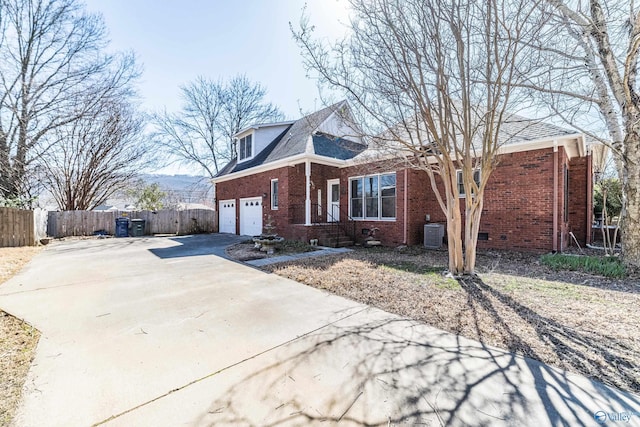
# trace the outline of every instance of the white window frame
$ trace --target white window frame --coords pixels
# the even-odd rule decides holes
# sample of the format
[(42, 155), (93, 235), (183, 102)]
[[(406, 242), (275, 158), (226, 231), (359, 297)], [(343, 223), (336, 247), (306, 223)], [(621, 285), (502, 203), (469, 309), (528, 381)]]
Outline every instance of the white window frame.
[[(463, 182), (462, 171), (461, 169), (457, 170), (456, 171), (456, 185), (458, 190), (458, 194), (459, 198), (466, 198), (466, 194), (464, 193), (464, 189), (462, 185)], [(480, 185), (481, 177), (481, 169), (478, 168), (473, 171), (475, 181), (478, 186)], [(477, 174), (477, 181), (475, 178), (476, 172)]]
[[(397, 172), (387, 172), (381, 173), (348, 177), (348, 203), (349, 215), (353, 220), (364, 221), (395, 221), (397, 213)], [(352, 207), (352, 182), (355, 180), (365, 180), (363, 179), (373, 177), (377, 177), (378, 181), (378, 217), (366, 217), (366, 190), (363, 181), (362, 208), (362, 216), (353, 216)], [(381, 176), (392, 175), (396, 178), (395, 195), (395, 209), (393, 217), (382, 217), (382, 191), (380, 187)]]
[[(270, 188), (271, 210), (278, 210), (279, 198), (279, 188), (278, 179), (271, 179)], [(277, 186), (277, 189), (274, 193), (274, 184), (278, 185)], [(276, 197), (273, 197), (275, 193)]]
[[(249, 133), (241, 138), (238, 138), (238, 162), (243, 162), (251, 159), (254, 157), (255, 147), (254, 149), (255, 142), (253, 137), (253, 133)], [(247, 156), (246, 155), (246, 142), (247, 138), (251, 138), (251, 155)], [(242, 157), (243, 148), (242, 150), (243, 142), (245, 145), (245, 157)]]

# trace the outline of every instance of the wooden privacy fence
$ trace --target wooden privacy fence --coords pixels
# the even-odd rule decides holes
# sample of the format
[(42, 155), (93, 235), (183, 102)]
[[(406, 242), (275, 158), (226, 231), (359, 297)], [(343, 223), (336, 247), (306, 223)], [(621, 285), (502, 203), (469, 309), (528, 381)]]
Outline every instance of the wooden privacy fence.
[(0, 207), (0, 247), (34, 246), (37, 243), (35, 234), (34, 219), (34, 212), (29, 210), (23, 210), (11, 208)]
[(145, 234), (175, 234), (180, 235), (218, 232), (217, 211), (202, 209), (181, 210), (139, 211), (134, 212), (74, 211), (48, 212), (48, 234), (56, 238), (72, 236), (85, 236), (103, 233), (115, 235), (115, 219), (124, 215), (131, 219), (145, 219)]

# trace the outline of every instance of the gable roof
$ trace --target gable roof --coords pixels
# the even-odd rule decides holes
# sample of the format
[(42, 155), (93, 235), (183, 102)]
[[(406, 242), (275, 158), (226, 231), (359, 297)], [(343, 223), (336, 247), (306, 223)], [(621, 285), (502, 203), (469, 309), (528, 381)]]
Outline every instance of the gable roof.
[[(346, 106), (346, 102), (342, 101), (308, 115), (292, 123), (251, 160), (238, 163), (235, 158), (217, 174), (215, 178), (303, 154), (317, 155), (342, 160), (350, 159), (367, 148), (362, 144), (324, 133), (318, 132), (318, 128), (330, 118), (332, 114)], [(292, 122), (283, 122), (284, 125)]]

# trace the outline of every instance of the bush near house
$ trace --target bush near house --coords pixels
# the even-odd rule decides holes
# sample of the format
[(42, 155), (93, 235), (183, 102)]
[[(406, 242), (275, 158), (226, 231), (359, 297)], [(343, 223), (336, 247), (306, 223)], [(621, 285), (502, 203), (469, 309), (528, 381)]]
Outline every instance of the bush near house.
[(559, 254), (546, 254), (541, 257), (541, 262), (546, 265), (556, 270), (562, 270), (579, 271), (596, 274), (611, 278), (622, 278), (626, 276), (626, 271), (625, 267), (618, 258), (614, 257), (590, 256), (582, 256)]

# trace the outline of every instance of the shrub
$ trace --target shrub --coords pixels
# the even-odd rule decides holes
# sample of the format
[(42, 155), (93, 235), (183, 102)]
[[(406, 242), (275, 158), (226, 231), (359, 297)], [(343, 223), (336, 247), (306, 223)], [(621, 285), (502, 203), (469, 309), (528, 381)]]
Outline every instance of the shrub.
[(607, 200), (606, 204), (607, 210), (607, 215), (610, 217), (618, 216), (620, 214), (622, 206), (622, 187), (620, 181), (615, 178), (609, 178), (601, 181), (594, 186), (593, 202), (594, 210), (597, 213), (602, 212), (604, 207), (603, 202), (603, 192), (606, 191), (607, 195)]
[(588, 256), (581, 256), (557, 254), (546, 254), (541, 257), (541, 262), (546, 265), (556, 270), (562, 270), (581, 271), (600, 275), (611, 278), (621, 278), (626, 276), (626, 271), (624, 266), (618, 258), (612, 257)]

